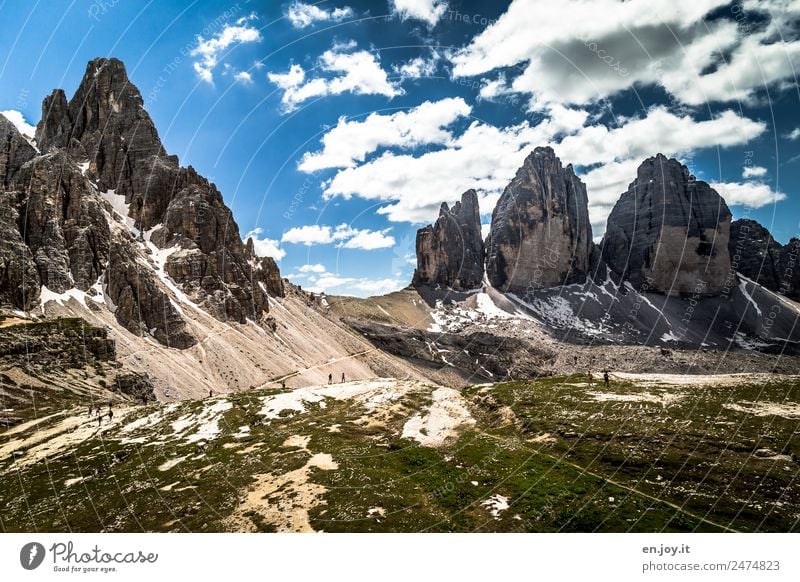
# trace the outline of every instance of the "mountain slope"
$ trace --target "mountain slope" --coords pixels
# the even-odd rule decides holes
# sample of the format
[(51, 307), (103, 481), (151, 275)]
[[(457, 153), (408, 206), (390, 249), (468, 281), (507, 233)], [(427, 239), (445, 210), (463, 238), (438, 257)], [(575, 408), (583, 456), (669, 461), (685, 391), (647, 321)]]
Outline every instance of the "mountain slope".
[(129, 80), (123, 63), (116, 59), (91, 60), (76, 93), (69, 101), (60, 89), (45, 99), (36, 133), (37, 150), (0, 115), (0, 196), (5, 207), (0, 220), (0, 308), (23, 310), (27, 318), (78, 317), (110, 330), (118, 357), (129, 369), (148, 374), (160, 398), (194, 397), (255, 387), (268, 383), (293, 385), (325, 381), (329, 374), (357, 379), (381, 374), (422, 379), (423, 375), (399, 360), (377, 352), (371, 344), (329, 316), (311, 298), (283, 281), (272, 258), (256, 256), (252, 241), (242, 241), (237, 224), (216, 187), (191, 168), (180, 167), (177, 157), (166, 154), (137, 88)]

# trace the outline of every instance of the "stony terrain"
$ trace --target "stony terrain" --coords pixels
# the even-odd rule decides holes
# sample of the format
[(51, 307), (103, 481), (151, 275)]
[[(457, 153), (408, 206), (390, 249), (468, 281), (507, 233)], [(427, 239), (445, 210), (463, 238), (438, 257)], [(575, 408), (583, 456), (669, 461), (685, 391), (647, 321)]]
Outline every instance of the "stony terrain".
[(608, 387), (580, 375), (472, 386), (461, 391), (417, 381), (382, 378), (289, 390), (262, 389), (179, 403), (116, 407), (113, 420), (99, 425), (81, 406), (15, 426), (0, 435), (0, 524), (4, 531), (749, 531), (796, 531), (800, 526), (798, 408), (798, 377), (745, 375), (696, 377), (614, 374)]

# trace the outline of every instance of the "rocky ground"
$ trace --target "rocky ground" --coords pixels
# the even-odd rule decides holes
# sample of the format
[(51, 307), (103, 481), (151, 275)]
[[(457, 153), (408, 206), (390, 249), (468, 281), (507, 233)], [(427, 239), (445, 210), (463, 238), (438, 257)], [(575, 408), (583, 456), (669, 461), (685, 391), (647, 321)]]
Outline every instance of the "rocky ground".
[(728, 531), (797, 531), (800, 526), (800, 441), (797, 437), (799, 378), (773, 375), (673, 376), (614, 374), (608, 387), (579, 375), (471, 386), (461, 391), (420, 381), (380, 378), (290, 390), (260, 389), (226, 396), (144, 406), (118, 405), (113, 420), (100, 424), (80, 406), (39, 417), (0, 433), (0, 524), (4, 531)]

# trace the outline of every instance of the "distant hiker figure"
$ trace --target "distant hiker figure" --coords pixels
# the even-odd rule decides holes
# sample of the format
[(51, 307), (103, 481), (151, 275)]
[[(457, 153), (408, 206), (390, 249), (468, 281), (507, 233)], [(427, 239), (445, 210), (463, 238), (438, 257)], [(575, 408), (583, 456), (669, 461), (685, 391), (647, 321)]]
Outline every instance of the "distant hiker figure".
[(603, 376), (604, 384), (607, 388), (609, 385), (609, 374), (607, 370), (605, 370)]
[(333, 373), (329, 374), (328, 380), (328, 384), (332, 384), (332, 374)]
[(110, 422), (113, 420), (113, 410), (111, 409), (109, 409), (108, 415), (109, 419), (109, 423)]
[(281, 383), (281, 386), (284, 390), (286, 387), (286, 383), (284, 379)]
[(345, 373), (343, 371), (341, 378), (341, 383), (345, 383), (346, 381), (345, 377)]
[(101, 425), (102, 421), (102, 416), (100, 415), (97, 416), (98, 424), (98, 428)]
[(210, 389), (209, 392), (209, 398), (213, 397), (213, 389)]
[(591, 386), (593, 383), (593, 376), (591, 372), (589, 371), (587, 371), (587, 376), (588, 384)]

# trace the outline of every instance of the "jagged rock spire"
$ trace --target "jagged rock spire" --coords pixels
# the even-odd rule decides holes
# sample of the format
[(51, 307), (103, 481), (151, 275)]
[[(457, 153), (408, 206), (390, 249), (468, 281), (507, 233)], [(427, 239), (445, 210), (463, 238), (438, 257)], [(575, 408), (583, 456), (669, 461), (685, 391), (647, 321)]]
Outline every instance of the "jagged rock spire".
[(482, 239), (479, 207), (477, 193), (473, 190), (468, 190), (462, 194), (461, 200), (455, 203), (452, 209), (445, 203), (441, 204), (439, 216), (435, 224), (418, 230), (416, 240), (417, 268), (414, 273), (413, 284), (418, 287), (423, 285), (449, 287), (456, 290), (469, 290), (480, 286), (483, 278), (484, 243)]
[(588, 213), (588, 200), (585, 186), (575, 174), (570, 164), (565, 169), (551, 147), (537, 147), (525, 160), (512, 181), (506, 188), (493, 212), (490, 234), (487, 243), (487, 276), (494, 287), (520, 294), (533, 290), (584, 281), (590, 269), (592, 234)]
[(636, 179), (622, 195), (609, 216), (607, 229), (603, 242), (603, 258), (615, 276), (628, 280), (636, 289), (673, 294), (714, 295), (722, 292), (731, 267), (728, 245), (731, 220), (731, 214), (723, 198), (705, 182), (696, 180), (680, 162), (659, 154), (644, 161), (639, 167)]

